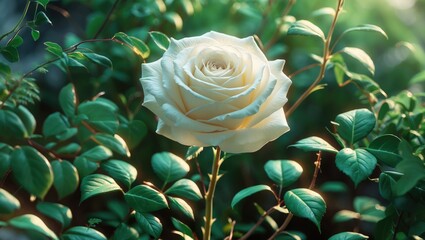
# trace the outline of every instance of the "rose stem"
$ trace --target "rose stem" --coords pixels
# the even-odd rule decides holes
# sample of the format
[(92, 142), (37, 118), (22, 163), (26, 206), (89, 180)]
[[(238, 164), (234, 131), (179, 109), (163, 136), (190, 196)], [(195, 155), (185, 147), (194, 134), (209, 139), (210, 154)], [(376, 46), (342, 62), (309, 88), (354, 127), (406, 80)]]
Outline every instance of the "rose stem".
[(204, 236), (203, 240), (210, 240), (211, 234), (212, 225), (214, 221), (213, 216), (213, 202), (216, 185), (220, 177), (219, 174), (219, 168), (222, 162), (221, 157), (220, 159), (221, 151), (220, 147), (217, 147), (214, 151), (214, 158), (212, 166), (212, 171), (210, 177), (210, 183), (208, 189), (205, 196), (206, 208), (205, 217)]
[(321, 65), (320, 72), (316, 79), (315, 80), (310, 86), (300, 97), (289, 109), (286, 113), (287, 117), (292, 114), (295, 109), (307, 98), (324, 77), (325, 75), (326, 66), (331, 54), (330, 50), (330, 46), (331, 40), (335, 27), (338, 17), (341, 12), (343, 6), (344, 0), (338, 0), (338, 3), (336, 11), (329, 31), (327, 37), (325, 41), (323, 53), (323, 61)]

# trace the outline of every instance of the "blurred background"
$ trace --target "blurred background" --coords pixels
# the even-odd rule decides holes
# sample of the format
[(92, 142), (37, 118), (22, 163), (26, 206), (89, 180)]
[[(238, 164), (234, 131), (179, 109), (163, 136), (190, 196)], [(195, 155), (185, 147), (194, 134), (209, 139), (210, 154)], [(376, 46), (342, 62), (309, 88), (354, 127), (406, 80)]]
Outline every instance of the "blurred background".
[[(99, 38), (110, 38), (119, 31), (140, 38), (148, 44), (152, 55), (145, 61), (150, 62), (162, 57), (162, 52), (148, 36), (148, 31), (159, 31), (175, 39), (199, 35), (212, 30), (240, 37), (256, 35), (260, 43), (267, 48), (266, 54), (270, 60), (286, 59), (284, 71), (288, 75), (314, 62), (310, 54), (322, 55), (322, 45), (317, 39), (298, 36), (286, 36), (286, 30), (294, 20), (306, 19), (320, 26), (326, 35), (331, 21), (331, 16), (313, 14), (316, 10), (326, 7), (336, 8), (337, 0), (318, 1), (298, 0), (282, 19), (282, 15), (289, 1), (281, 0), (121, 0), (118, 4), (104, 30), (100, 33)], [(223, 164), (222, 170), (225, 174), (218, 185), (215, 213), (217, 220), (214, 233), (220, 238), (229, 217), (235, 220), (242, 230), (245, 224), (254, 223), (259, 216), (253, 202), (258, 202), (265, 210), (274, 204), (268, 194), (259, 194), (240, 204), (235, 211), (230, 208), (230, 202), (236, 192), (243, 188), (257, 184), (272, 184), (263, 170), (264, 162), (274, 159), (290, 159), (298, 161), (304, 168), (303, 177), (295, 186), (304, 187), (309, 185), (314, 167), (315, 154), (307, 154), (288, 146), (303, 138), (311, 136), (319, 136), (337, 145), (325, 128), (331, 128), (330, 122), (340, 113), (368, 105), (358, 101), (359, 92), (353, 86), (339, 87), (335, 81), (332, 71), (328, 71), (324, 80), (327, 85), (325, 89), (312, 94), (288, 119), (292, 131), (253, 154), (242, 154), (231, 158)], [(375, 80), (390, 97), (405, 89), (415, 92), (424, 92), (424, 84), (409, 84), (410, 79), (425, 69), (425, 0), (348, 0), (344, 6), (344, 11), (337, 24), (335, 32), (336, 36), (348, 28), (368, 23), (380, 26), (388, 34), (388, 40), (378, 34), (361, 32), (350, 33), (340, 41), (335, 50), (348, 46), (362, 48), (371, 56), (376, 66)], [(40, 122), (52, 112), (59, 111), (58, 96), (59, 90), (72, 79), (79, 89), (80, 99), (89, 99), (102, 92), (122, 109), (128, 109), (124, 113), (145, 123), (144, 139), (132, 149), (132, 156), (128, 161), (139, 169), (139, 180), (156, 182), (149, 165), (153, 153), (167, 150), (183, 157), (187, 148), (155, 134), (156, 124), (154, 115), (140, 106), (142, 99), (140, 81), (142, 60), (125, 47), (113, 42), (102, 42), (82, 45), (112, 59), (113, 69), (107, 69), (94, 65), (86, 69), (73, 69), (67, 75), (54, 66), (48, 67), (49, 73), (34, 75), (41, 90), (41, 101), (30, 108)], [(50, 2), (46, 12), (53, 24), (41, 27), (41, 38), (35, 42), (31, 41), (30, 31), (22, 30), (22, 37), (29, 40), (19, 49), (21, 56), (20, 62), (12, 65), (13, 71), (24, 73), (47, 61), (49, 57), (45, 52), (43, 42), (50, 41), (60, 43), (64, 48), (83, 40), (93, 38), (115, 1), (111, 0), (64, 0)], [(313, 224), (306, 220), (295, 218), (287, 229), (302, 231), (311, 239), (325, 239), (337, 232), (358, 229), (363, 233), (371, 235), (372, 226), (358, 222), (336, 223), (332, 221), (333, 214), (342, 209), (353, 209), (352, 201), (355, 196), (368, 196), (377, 198), (377, 184), (367, 181), (355, 188), (350, 180), (335, 167), (334, 156), (324, 154), (321, 171), (317, 181), (317, 190), (325, 183), (338, 181), (339, 191), (321, 191), (328, 205), (328, 209), (322, 223), (322, 233), (321, 237)], [(12, 28), (19, 18), (26, 1), (22, 0), (0, 0), (0, 32), (5, 32)], [(309, 70), (295, 76), (285, 109), (292, 105), (318, 74), (318, 68)], [(74, 221), (79, 221), (83, 226), (87, 221), (87, 210), (102, 208), (89, 201), (74, 211)], [(203, 172), (209, 171), (211, 156), (208, 150), (198, 157)], [(266, 225), (253, 239), (263, 239), (272, 232)], [(203, 203), (194, 203), (195, 215), (202, 216)], [(66, 198), (65, 202), (76, 207), (78, 200)], [(281, 215), (274, 215), (278, 223), (282, 222)], [(161, 213), (167, 226), (166, 212)], [(122, 96), (132, 101), (124, 104)], [(188, 220), (187, 225), (196, 225)]]

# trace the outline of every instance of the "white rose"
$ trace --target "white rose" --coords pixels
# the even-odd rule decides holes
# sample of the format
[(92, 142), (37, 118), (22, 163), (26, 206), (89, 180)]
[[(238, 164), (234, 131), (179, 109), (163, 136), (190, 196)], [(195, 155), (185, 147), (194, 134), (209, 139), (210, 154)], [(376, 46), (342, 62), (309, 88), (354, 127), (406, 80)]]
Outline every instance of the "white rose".
[(145, 96), (143, 104), (160, 118), (156, 132), (184, 145), (205, 146), (219, 146), (223, 151), (232, 153), (251, 152), (257, 151), (268, 142), (274, 140), (289, 130), (282, 106), (287, 102), (286, 94), (292, 81), (282, 72), (285, 60), (268, 61), (251, 36), (242, 39), (216, 32), (210, 32), (198, 37), (190, 37), (179, 40), (172, 39), (169, 47), (161, 59), (151, 63), (143, 64), (141, 81)]

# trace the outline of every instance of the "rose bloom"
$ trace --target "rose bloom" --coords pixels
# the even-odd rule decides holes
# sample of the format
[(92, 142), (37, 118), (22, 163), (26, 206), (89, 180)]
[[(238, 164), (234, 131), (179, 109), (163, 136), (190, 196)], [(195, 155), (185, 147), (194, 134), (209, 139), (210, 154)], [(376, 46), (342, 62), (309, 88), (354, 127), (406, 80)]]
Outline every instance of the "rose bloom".
[(201, 36), (184, 38), (180, 40), (172, 39), (169, 47), (161, 58), (155, 62), (143, 64), (141, 81), (145, 95), (143, 104), (160, 118), (156, 132), (184, 145), (195, 146), (219, 146), (223, 151), (231, 153), (253, 152), (258, 150), (268, 142), (274, 140), (289, 130), (282, 106), (287, 102), (286, 94), (291, 83), (290, 79), (282, 72), (285, 60), (268, 61), (252, 37), (239, 38), (216, 32), (209, 32)]

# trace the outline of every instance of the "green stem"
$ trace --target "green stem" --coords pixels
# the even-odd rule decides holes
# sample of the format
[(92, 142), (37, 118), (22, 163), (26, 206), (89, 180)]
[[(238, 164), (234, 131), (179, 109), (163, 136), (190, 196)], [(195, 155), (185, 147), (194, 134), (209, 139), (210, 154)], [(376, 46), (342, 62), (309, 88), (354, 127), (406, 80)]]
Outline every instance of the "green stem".
[(25, 18), (29, 8), (31, 1), (29, 0), (27, 0), (27, 2), (25, 6), (25, 8), (22, 15), (19, 20), (18, 22), (13, 29), (8, 32), (4, 34), (0, 37), (0, 41), (4, 39), (7, 36), (12, 33), (16, 31), (22, 23)]
[(210, 240), (211, 238), (211, 233), (212, 225), (214, 221), (213, 216), (213, 202), (216, 185), (219, 179), (219, 168), (221, 164), (222, 161), (220, 157), (221, 153), (221, 150), (219, 146), (215, 151), (214, 159), (213, 161), (212, 170), (210, 178), (211, 178), (207, 193), (206, 192), (205, 198), (206, 206), (205, 219), (204, 232), (204, 236), (203, 240)]
[(341, 13), (344, 2), (344, 0), (338, 0), (338, 3), (336, 11), (329, 31), (327, 37), (325, 41), (323, 52), (323, 61), (321, 65), (320, 72), (316, 79), (315, 80), (310, 86), (298, 99), (289, 109), (286, 113), (287, 117), (292, 114), (297, 107), (312, 93), (315, 88), (325, 76), (326, 67), (327, 63), (331, 56), (330, 45), (332, 37), (336, 24), (339, 14)]

